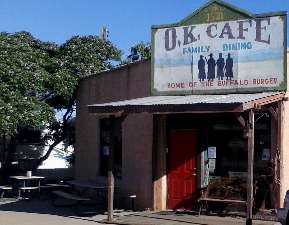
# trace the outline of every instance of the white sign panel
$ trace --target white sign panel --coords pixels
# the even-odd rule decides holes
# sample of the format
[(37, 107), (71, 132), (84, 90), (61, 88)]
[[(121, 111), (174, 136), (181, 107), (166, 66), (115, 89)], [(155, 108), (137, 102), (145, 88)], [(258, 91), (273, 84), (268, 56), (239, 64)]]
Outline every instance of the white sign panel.
[(153, 30), (153, 58), (152, 62), (153, 74), (153, 93), (159, 94), (162, 93), (174, 94), (195, 92), (196, 93), (237, 92), (244, 92), (258, 90), (278, 90), (285, 89), (284, 58), (285, 53), (284, 48), (285, 41), (284, 30), (284, 17), (279, 16), (233, 21), (218, 22), (205, 24), (163, 28)]
[(210, 173), (214, 173), (214, 172), (216, 168), (216, 159), (209, 159), (209, 171)]
[(210, 146), (212, 147), (208, 147), (208, 158), (216, 158), (216, 147), (214, 146)]

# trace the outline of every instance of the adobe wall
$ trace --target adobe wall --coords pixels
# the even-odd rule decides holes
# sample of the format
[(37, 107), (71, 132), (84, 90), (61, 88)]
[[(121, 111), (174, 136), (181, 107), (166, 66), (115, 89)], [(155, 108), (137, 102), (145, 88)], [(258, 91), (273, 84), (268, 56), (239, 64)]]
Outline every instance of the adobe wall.
[[(75, 169), (75, 178), (86, 180), (106, 180), (106, 177), (99, 177), (99, 158), (100, 154), (99, 131), (99, 118), (97, 115), (89, 114), (87, 105), (92, 104), (116, 101), (145, 97), (150, 95), (150, 61), (145, 61), (132, 64), (83, 79), (80, 83), (77, 99), (76, 142), (75, 152), (76, 156)], [(137, 194), (136, 207), (143, 209), (152, 207), (152, 192), (150, 186), (152, 187), (152, 130), (153, 123), (151, 114), (131, 114), (126, 117), (123, 122), (122, 161), (122, 179), (115, 182), (120, 185), (122, 191), (126, 194)]]
[[(288, 101), (283, 101), (281, 107), (281, 139), (280, 160), (280, 205), (282, 208), (284, 199), (287, 190), (289, 190), (289, 101), (287, 100)], [(287, 76), (288, 78), (289, 70), (289, 65), (288, 60), (289, 56), (289, 52), (287, 50)], [(286, 97), (288, 97), (289, 99), (289, 91), (288, 93), (289, 81), (287, 77), (287, 90)]]
[(153, 136), (153, 118), (151, 114), (133, 114), (128, 116), (125, 120), (123, 124), (123, 146), (124, 150), (122, 154), (123, 154), (123, 177), (121, 183), (123, 192), (126, 196), (136, 194), (137, 196), (135, 205), (136, 209), (144, 209), (153, 207), (152, 203), (153, 199), (152, 194), (152, 154)]

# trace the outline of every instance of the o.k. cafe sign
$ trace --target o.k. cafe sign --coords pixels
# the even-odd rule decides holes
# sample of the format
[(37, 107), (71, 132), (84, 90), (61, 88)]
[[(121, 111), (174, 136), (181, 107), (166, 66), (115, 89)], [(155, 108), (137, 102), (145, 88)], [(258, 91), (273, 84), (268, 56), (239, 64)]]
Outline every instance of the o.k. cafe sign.
[(282, 90), (286, 89), (285, 63), (286, 55), (286, 38), (284, 30), (284, 25), (285, 15), (270, 16), (259, 16), (227, 21), (211, 21), (207, 23), (193, 24), (177, 26), (165, 26), (153, 27), (152, 32), (153, 46), (152, 69), (152, 94), (181, 94), (204, 93), (225, 93)]

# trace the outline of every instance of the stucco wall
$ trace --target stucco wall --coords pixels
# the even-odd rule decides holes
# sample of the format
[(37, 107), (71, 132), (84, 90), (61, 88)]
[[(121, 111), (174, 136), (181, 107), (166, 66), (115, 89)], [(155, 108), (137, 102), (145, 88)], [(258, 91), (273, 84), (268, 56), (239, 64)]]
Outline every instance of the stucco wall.
[(124, 147), (123, 156), (123, 177), (121, 182), (124, 193), (128, 195), (133, 194), (137, 194), (136, 208), (139, 209), (152, 208), (152, 143), (153, 145), (152, 135), (153, 123), (151, 114), (132, 114), (126, 118), (123, 124), (123, 149)]
[[(282, 119), (281, 126), (281, 139), (280, 160), (280, 202), (280, 206), (284, 205), (283, 204), (284, 198), (287, 190), (289, 190), (289, 101), (283, 101), (282, 104), (281, 115)], [(289, 70), (289, 65), (288, 60), (289, 56), (289, 52), (287, 50), (287, 76), (288, 78)], [(289, 80), (287, 77), (287, 90), (286, 97), (288, 97), (289, 99), (288, 85), (289, 87)]]
[[(96, 115), (89, 114), (87, 105), (91, 104), (109, 102), (150, 96), (150, 61), (139, 62), (84, 79), (80, 83), (77, 99), (76, 142), (76, 147), (75, 178), (87, 180), (106, 180), (99, 176), (99, 144), (99, 117)], [(116, 181), (125, 195), (132, 194), (137, 194), (136, 205), (137, 208), (152, 208), (152, 188), (148, 188), (152, 183), (152, 129), (153, 123), (151, 114), (137, 114), (133, 115), (128, 115), (123, 122), (122, 128), (123, 132), (122, 157), (123, 166), (122, 171), (122, 180)]]
[(282, 137), (281, 142), (280, 157), (281, 161), (280, 166), (280, 176), (281, 180), (280, 184), (280, 196), (281, 206), (283, 205), (283, 201), (287, 190), (289, 190), (289, 139), (289, 102), (287, 101), (283, 101), (283, 107), (282, 113), (283, 121), (281, 125), (282, 126), (282, 130), (281, 137)]
[(75, 179), (91, 180), (95, 180), (98, 172), (97, 166), (99, 162), (99, 155), (96, 150), (99, 146), (99, 142), (98, 133), (99, 135), (98, 126), (98, 121), (96, 117), (92, 115), (88, 114), (87, 104), (91, 102), (90, 90), (92, 85), (87, 82), (82, 82), (78, 90), (77, 106), (76, 111), (77, 116), (76, 125), (76, 132), (75, 155), (76, 153), (75, 162)]

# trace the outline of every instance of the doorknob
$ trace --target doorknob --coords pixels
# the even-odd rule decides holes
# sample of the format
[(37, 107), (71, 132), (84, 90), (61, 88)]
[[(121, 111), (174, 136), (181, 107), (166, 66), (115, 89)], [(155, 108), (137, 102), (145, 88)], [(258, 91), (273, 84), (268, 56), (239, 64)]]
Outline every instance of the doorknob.
[(191, 174), (194, 176), (197, 176), (197, 174), (195, 173)]

